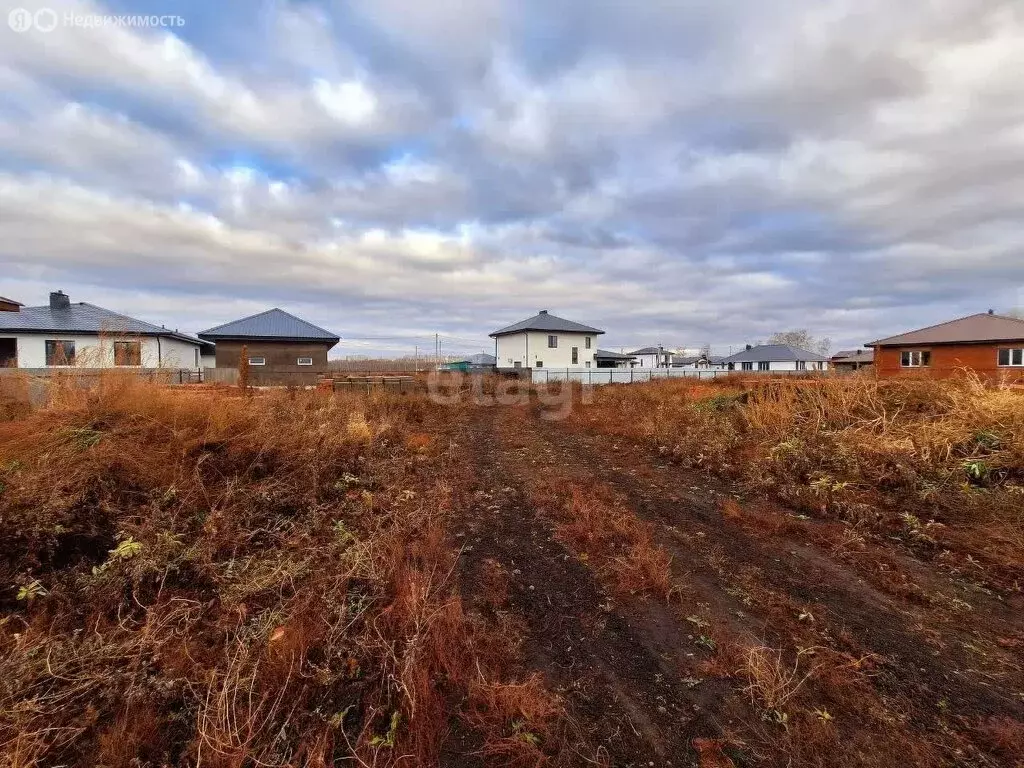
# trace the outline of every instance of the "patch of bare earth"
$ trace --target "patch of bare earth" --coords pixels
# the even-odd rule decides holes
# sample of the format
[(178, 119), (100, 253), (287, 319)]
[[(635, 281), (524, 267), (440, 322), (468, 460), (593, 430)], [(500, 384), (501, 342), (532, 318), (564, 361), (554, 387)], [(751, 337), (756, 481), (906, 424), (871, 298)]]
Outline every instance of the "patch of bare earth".
[(1013, 765), (1024, 703), (1020, 650), (1024, 632), (1018, 605), (936, 571), (896, 550), (874, 551), (870, 543), (845, 539), (842, 531), (763, 504), (736, 501), (727, 485), (669, 464), (647, 449), (545, 418), (539, 409), (480, 407), (471, 412), (460, 448), (473, 468), (472, 493), (454, 526), (463, 545), (459, 581), (466, 604), (508, 626), (522, 656), (519, 677), (536, 671), (562, 699), (572, 725), (565, 733), (569, 761), (618, 765)]

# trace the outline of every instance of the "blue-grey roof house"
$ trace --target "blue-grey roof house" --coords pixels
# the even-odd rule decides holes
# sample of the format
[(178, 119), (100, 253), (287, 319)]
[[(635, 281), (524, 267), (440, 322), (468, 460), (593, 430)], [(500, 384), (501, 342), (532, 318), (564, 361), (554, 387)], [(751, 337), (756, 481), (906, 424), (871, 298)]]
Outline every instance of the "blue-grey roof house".
[(339, 335), (277, 308), (263, 312), (202, 331), (198, 338), (216, 343), (216, 368), (238, 368), (244, 347), (249, 365), (266, 370), (283, 371), (315, 371), (326, 369), (328, 351), (340, 341)]
[(50, 294), (48, 305), (26, 306), (7, 298), (0, 302), (0, 366), (38, 369), (65, 367), (94, 368), (120, 367), (143, 368), (197, 368), (213, 357), (213, 344), (185, 334), (85, 302), (72, 303), (67, 294), (57, 291)]

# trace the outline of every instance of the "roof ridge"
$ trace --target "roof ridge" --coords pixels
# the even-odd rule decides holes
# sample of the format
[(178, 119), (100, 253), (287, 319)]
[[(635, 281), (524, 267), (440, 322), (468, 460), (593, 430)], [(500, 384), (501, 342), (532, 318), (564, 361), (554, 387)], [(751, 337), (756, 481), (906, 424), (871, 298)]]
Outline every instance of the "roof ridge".
[(1019, 322), (1024, 324), (1024, 319), (988, 312), (978, 312), (950, 320), (888, 336), (879, 338), (865, 345), (873, 347), (879, 343), (887, 340), (924, 332), (940, 328), (974, 318), (983, 318), (988, 317)]

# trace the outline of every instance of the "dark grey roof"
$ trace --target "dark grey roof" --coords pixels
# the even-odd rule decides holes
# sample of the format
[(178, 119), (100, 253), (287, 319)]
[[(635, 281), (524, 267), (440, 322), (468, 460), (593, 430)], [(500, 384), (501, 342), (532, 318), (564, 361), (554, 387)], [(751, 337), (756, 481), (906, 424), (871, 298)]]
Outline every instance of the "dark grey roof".
[(471, 355), (461, 362), (465, 362), (471, 365), (482, 366), (493, 366), (497, 364), (497, 359), (495, 356), (485, 353), (476, 353), (478, 354)]
[(634, 356), (642, 355), (671, 354), (673, 350), (657, 347), (644, 347), (629, 353)]
[(340, 340), (338, 335), (312, 324), (278, 308), (273, 309), (202, 331), (197, 335), (201, 338), (214, 341), (221, 340), (241, 340), (250, 339), (273, 340), (311, 340), (336, 343)]
[(853, 362), (858, 362), (862, 363), (873, 362), (874, 354), (874, 349), (857, 349), (855, 350), (842, 350), (833, 355), (829, 360), (834, 363)]
[(199, 339), (111, 311), (88, 303), (71, 303), (67, 308), (53, 308), (49, 306), (23, 307), (17, 312), (0, 312), (0, 332), (41, 333), (125, 334), (140, 336), (157, 336), (172, 337), (195, 344), (203, 344)]
[(727, 363), (761, 362), (827, 361), (828, 358), (816, 353), (786, 344), (775, 344), (771, 345), (759, 345), (725, 358), (720, 362)]
[(489, 334), (492, 337), (532, 330), (541, 331), (569, 332), (599, 334), (603, 335), (604, 331), (552, 315), (546, 310), (541, 310), (537, 315)]
[(995, 341), (1017, 341), (1024, 340), (1024, 320), (995, 314), (979, 313), (906, 333), (871, 342), (866, 346), (884, 346), (909, 345), (972, 343)]
[(624, 354), (606, 350), (597, 349), (595, 355), (595, 359), (624, 360), (629, 360), (633, 359), (633, 355)]

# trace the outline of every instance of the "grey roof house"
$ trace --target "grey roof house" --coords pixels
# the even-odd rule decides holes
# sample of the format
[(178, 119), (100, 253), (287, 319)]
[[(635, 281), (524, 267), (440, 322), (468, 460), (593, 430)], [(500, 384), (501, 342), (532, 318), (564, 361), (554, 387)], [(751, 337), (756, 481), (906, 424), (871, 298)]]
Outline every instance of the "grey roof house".
[(498, 368), (586, 368), (595, 367), (596, 337), (605, 332), (597, 328), (553, 315), (546, 310), (541, 310), (538, 314), (488, 334), (495, 339), (495, 353)]
[(17, 302), (9, 302), (15, 308), (0, 312), (0, 366), (28, 368), (62, 367), (74, 365), (80, 367), (138, 367), (145, 368), (168, 367), (190, 368), (199, 367), (203, 356), (213, 354), (213, 345), (197, 338), (85, 302), (72, 303), (68, 295), (59, 290), (50, 294), (48, 304), (40, 306), (25, 306)]
[(340, 341), (339, 335), (278, 308), (274, 308), (263, 312), (220, 325), (200, 332), (199, 338), (216, 343), (216, 367), (221, 368), (237, 368), (240, 364), (242, 348), (245, 349), (249, 365), (277, 371), (314, 371), (326, 368), (328, 351)]
[(874, 359), (874, 349), (852, 349), (850, 350), (841, 350), (832, 355), (829, 361), (830, 366), (836, 370), (841, 371), (853, 371), (873, 365)]
[(635, 359), (633, 355), (598, 349), (595, 354), (596, 368), (628, 368)]
[(748, 345), (744, 350), (721, 360), (728, 370), (771, 372), (812, 371), (825, 370), (828, 366), (828, 358), (817, 353), (787, 344), (770, 344), (754, 346)]

